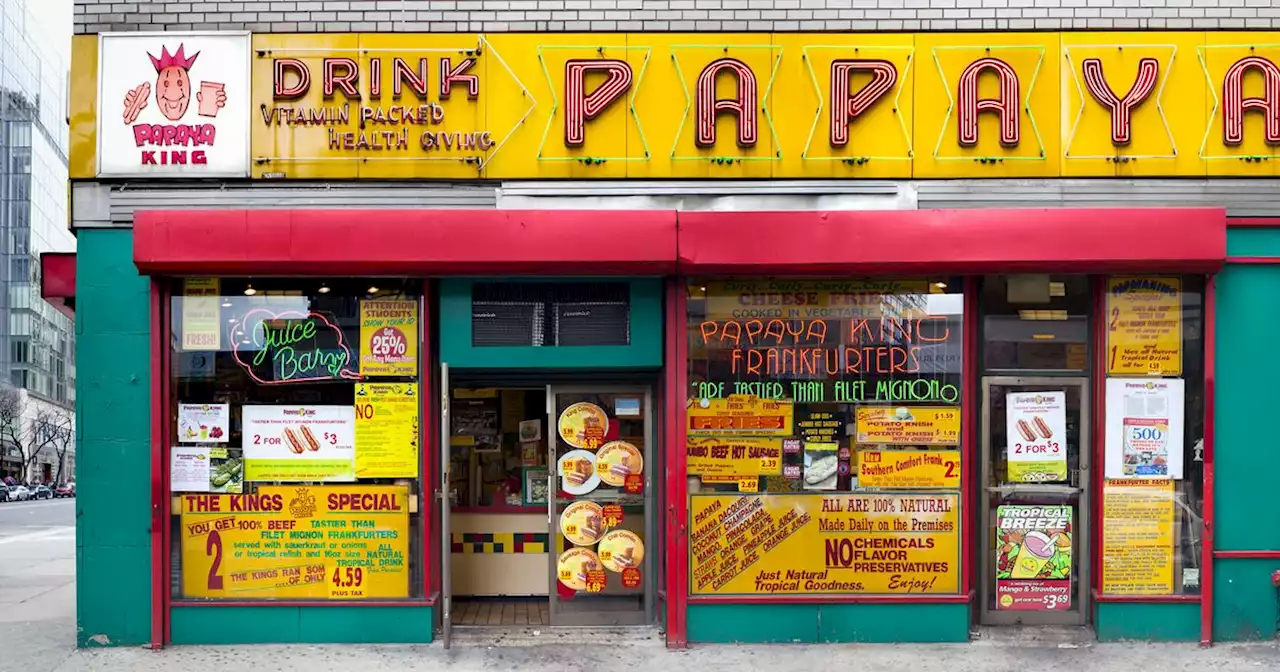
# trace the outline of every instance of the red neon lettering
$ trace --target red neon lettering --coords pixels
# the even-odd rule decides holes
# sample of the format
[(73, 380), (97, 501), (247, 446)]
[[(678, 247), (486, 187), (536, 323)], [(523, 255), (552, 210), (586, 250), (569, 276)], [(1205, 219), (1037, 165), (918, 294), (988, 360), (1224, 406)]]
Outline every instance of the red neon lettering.
[[(303, 96), (309, 88), (310, 82), (309, 69), (303, 61), (294, 58), (274, 59), (274, 98), (279, 99), (291, 99)], [(298, 76), (298, 83), (294, 86), (290, 87), (285, 84), (286, 73), (291, 71)]]
[[(624, 60), (569, 60), (565, 66), (565, 144), (569, 146), (581, 146), (585, 141), (585, 122), (595, 118), (620, 98), (630, 89), (633, 79), (632, 68)], [(601, 72), (607, 75), (606, 81), (589, 94), (586, 93), (586, 75)]]
[[(745, 63), (733, 58), (721, 58), (707, 65), (700, 74), (697, 83), (696, 124), (696, 145), (706, 148), (716, 145), (716, 122), (719, 115), (726, 112), (735, 114), (737, 118), (737, 142), (740, 147), (753, 147), (757, 141), (757, 127), (758, 87), (755, 75)], [(716, 82), (720, 73), (726, 71), (733, 74), (737, 84), (735, 97), (731, 100), (721, 100), (716, 97)]]
[[(1243, 142), (1243, 120), (1245, 112), (1252, 110), (1261, 112), (1265, 119), (1265, 139), (1268, 144), (1280, 144), (1280, 69), (1269, 59), (1256, 56), (1250, 56), (1238, 60), (1225, 74), (1223, 89), (1223, 102), (1224, 144), (1235, 146)], [(1243, 78), (1251, 69), (1260, 71), (1264, 79), (1264, 97), (1245, 97), (1243, 93)]]
[(1086, 87), (1097, 102), (1109, 110), (1111, 121), (1111, 142), (1118, 146), (1126, 145), (1131, 141), (1132, 112), (1148, 98), (1154, 90), (1158, 79), (1159, 62), (1152, 58), (1142, 58), (1139, 62), (1136, 80), (1123, 98), (1118, 98), (1106, 80), (1101, 59), (1089, 58), (1082, 61), (1082, 70)]
[(333, 97), (336, 86), (349, 98), (360, 99), (356, 84), (359, 75), (358, 66), (354, 59), (348, 58), (324, 58), (323, 63), (324, 97)]
[(426, 97), (428, 84), (426, 71), (428, 62), (428, 58), (420, 58), (417, 72), (413, 70), (404, 59), (398, 57), (393, 60), (393, 97), (398, 98), (402, 95), (403, 85), (407, 83), (411, 90), (415, 92), (421, 99)]
[(441, 58), (440, 63), (441, 80), (440, 85), (440, 98), (446, 98), (450, 96), (452, 85), (466, 83), (468, 90), (468, 97), (472, 99), (477, 98), (479, 94), (479, 86), (478, 75), (466, 73), (477, 62), (472, 58), (463, 59), (456, 67), (451, 67), (451, 62), (449, 58)]
[(381, 96), (381, 58), (371, 58), (369, 62), (370, 99), (379, 99)]
[[(897, 80), (897, 69), (891, 62), (879, 60), (834, 60), (831, 65), (831, 121), (830, 144), (834, 147), (843, 147), (849, 143), (849, 125), (890, 91)], [(861, 72), (871, 73), (872, 80), (851, 96), (850, 92), (852, 75)]]
[[(978, 141), (978, 117), (983, 112), (997, 112), (1000, 120), (1000, 141), (1003, 146), (1010, 147), (1018, 146), (1020, 140), (1019, 83), (1018, 77), (1013, 68), (1000, 59), (987, 57), (976, 60), (967, 67), (960, 76), (958, 110), (959, 144), (966, 147), (975, 146)], [(994, 99), (979, 99), (978, 84), (981, 75), (989, 70), (999, 75), (999, 96)]]

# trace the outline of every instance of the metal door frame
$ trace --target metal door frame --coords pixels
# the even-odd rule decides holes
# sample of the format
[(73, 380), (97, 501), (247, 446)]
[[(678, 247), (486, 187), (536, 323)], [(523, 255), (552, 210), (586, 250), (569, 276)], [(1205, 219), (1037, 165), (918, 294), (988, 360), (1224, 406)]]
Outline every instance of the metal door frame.
[[(548, 479), (548, 546), (549, 610), (551, 626), (648, 625), (655, 623), (656, 573), (657, 562), (663, 555), (656, 546), (657, 532), (655, 469), (657, 462), (655, 419), (653, 415), (653, 385), (567, 384), (547, 384)], [(556, 394), (642, 394), (644, 418), (644, 505), (645, 513), (644, 534), (646, 560), (653, 559), (642, 563), (643, 608), (638, 618), (625, 618), (615, 623), (608, 623), (606, 619), (632, 615), (632, 612), (576, 612), (569, 618), (559, 611), (558, 580), (558, 555), (556, 551), (560, 534), (556, 508), (556, 456), (559, 440)]]
[(436, 495), (440, 502), (440, 556), (441, 638), (443, 648), (447, 649), (451, 647), (452, 613), (451, 564), (452, 546), (451, 542), (450, 519), (451, 504), (449, 494), (451, 460), (450, 443), (451, 429), (450, 406), (451, 393), (448, 364), (441, 362), (440, 369), (441, 413), (440, 418), (440, 478), (439, 489)]
[[(1090, 539), (1092, 534), (1091, 505), (1091, 468), (1090, 379), (1086, 376), (989, 376), (982, 378), (982, 404), (980, 445), (981, 481), (978, 488), (980, 541), (977, 576), (979, 607), (979, 625), (1084, 625), (1088, 623), (1092, 604)], [(1078, 457), (1079, 469), (1078, 490), (1079, 496), (1073, 531), (1073, 545), (1076, 555), (1073, 563), (1078, 581), (1078, 594), (1071, 611), (1003, 611), (990, 608), (990, 601), (995, 585), (991, 569), (994, 565), (992, 531), (992, 509), (990, 503), (992, 459), (990, 390), (992, 386), (1079, 386), (1081, 399)], [(1028, 484), (1026, 491), (1065, 492), (1072, 486)]]

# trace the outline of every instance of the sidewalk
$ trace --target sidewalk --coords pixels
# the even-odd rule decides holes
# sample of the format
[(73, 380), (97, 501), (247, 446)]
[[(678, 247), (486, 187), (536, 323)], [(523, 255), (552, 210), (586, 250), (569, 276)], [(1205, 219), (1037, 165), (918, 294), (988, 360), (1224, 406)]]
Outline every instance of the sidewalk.
[(1053, 646), (1013, 646), (980, 642), (955, 645), (856, 645), (700, 646), (684, 651), (669, 651), (659, 645), (580, 646), (544, 645), (521, 647), (465, 647), (446, 650), (439, 646), (276, 646), (178, 647), (158, 652), (141, 649), (94, 649), (77, 651), (53, 668), (54, 672), (109, 671), (150, 672), (201, 669), (282, 672), (441, 670), (472, 672), (505, 670), (571, 672), (602, 672), (614, 669), (672, 672), (717, 670), (785, 672), (789, 671), (844, 670), (859, 672), (1108, 672), (1150, 671), (1171, 672), (1214, 670), (1237, 672), (1280, 670), (1280, 648), (1277, 644), (1221, 645), (1208, 649), (1182, 644), (1095, 644), (1072, 649)]

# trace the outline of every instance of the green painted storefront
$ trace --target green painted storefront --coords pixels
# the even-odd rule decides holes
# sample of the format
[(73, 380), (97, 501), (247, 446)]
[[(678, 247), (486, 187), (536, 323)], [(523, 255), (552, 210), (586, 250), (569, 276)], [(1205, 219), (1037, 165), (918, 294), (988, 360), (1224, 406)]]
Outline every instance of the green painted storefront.
[[(83, 229), (78, 232), (77, 276), (77, 593), (78, 645), (146, 645), (153, 637), (151, 504), (153, 472), (151, 448), (152, 332), (149, 279), (139, 275), (132, 258), (132, 233), (126, 229)], [(1275, 397), (1266, 386), (1280, 374), (1280, 362), (1270, 356), (1270, 334), (1280, 330), (1280, 314), (1270, 309), (1280, 285), (1280, 266), (1230, 264), (1216, 276), (1215, 497), (1215, 548), (1220, 551), (1280, 550), (1280, 516), (1274, 515), (1275, 474), (1280, 473), (1280, 454), (1263, 446), (1265, 420), (1275, 415)], [(972, 614), (969, 604), (715, 604), (692, 602), (687, 609), (689, 642), (955, 642), (968, 640)], [(343, 642), (431, 642), (434, 619), (431, 606), (329, 606), (175, 606), (169, 615), (171, 643)], [(1217, 641), (1268, 639), (1276, 635), (1277, 595), (1269, 575), (1280, 566), (1276, 560), (1219, 558), (1213, 566), (1213, 638)], [(1099, 640), (1199, 641), (1200, 603), (1105, 602), (1094, 604), (1093, 624)], [(1227, 248), (1231, 256), (1280, 258), (1280, 229), (1230, 229)], [(660, 294), (660, 284), (637, 283), (635, 292)], [(446, 332), (441, 339), (463, 338), (463, 334)]]

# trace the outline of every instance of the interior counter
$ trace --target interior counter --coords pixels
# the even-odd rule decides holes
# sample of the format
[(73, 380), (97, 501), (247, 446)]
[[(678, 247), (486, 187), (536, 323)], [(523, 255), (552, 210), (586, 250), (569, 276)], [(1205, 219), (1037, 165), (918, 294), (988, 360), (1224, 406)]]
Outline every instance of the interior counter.
[(545, 507), (535, 508), (504, 507), (496, 511), (488, 511), (482, 508), (468, 508), (452, 512), (450, 519), (452, 550), (452, 593), (456, 596), (548, 596), (550, 583), (549, 534)]

